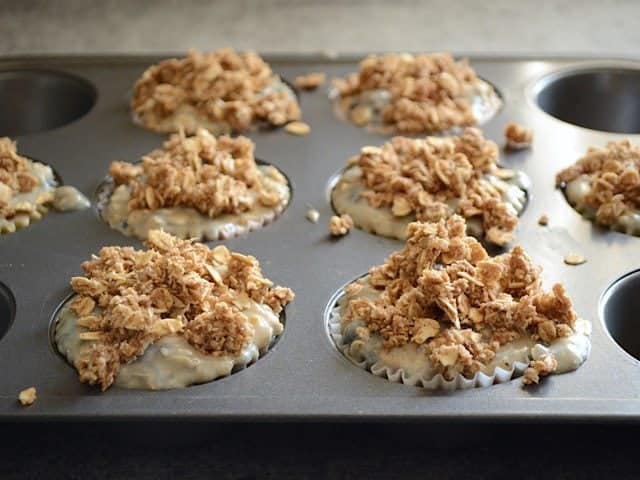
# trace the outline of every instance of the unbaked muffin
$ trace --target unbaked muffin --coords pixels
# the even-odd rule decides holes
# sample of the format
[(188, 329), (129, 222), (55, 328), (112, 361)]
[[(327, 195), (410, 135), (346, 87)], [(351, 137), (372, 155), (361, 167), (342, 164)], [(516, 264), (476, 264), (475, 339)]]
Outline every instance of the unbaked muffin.
[(497, 167), (498, 149), (495, 143), (484, 138), (479, 129), (467, 128), (460, 136), (444, 137), (428, 137), (419, 139), (396, 137), (380, 147), (365, 146), (359, 154), (351, 158), (346, 169), (340, 176), (331, 194), (333, 207), (339, 214), (349, 214), (357, 227), (384, 236), (405, 240), (408, 225), (413, 221), (436, 221), (458, 213), (466, 218), (472, 234), (498, 245), (504, 245), (512, 240), (518, 221), (518, 215), (526, 206), (528, 179), (523, 173)]
[(640, 236), (640, 148), (627, 139), (616, 142), (611, 142), (604, 148), (592, 147), (574, 164), (558, 173), (556, 179), (557, 185), (563, 188), (567, 200), (579, 213), (601, 225), (632, 235)]
[(276, 286), (263, 276), (258, 261), (253, 257), (232, 252), (222, 245), (211, 249), (203, 244), (178, 239), (161, 231), (155, 230), (148, 233), (147, 250), (136, 250), (130, 247), (103, 247), (98, 254), (82, 264), (85, 276), (72, 277), (71, 286), (76, 294), (57, 311), (54, 338), (58, 349), (78, 371), (80, 381), (106, 389), (113, 384), (124, 388), (157, 389), (177, 388), (210, 381), (251, 364), (267, 351), (275, 338), (284, 330), (280, 316), (284, 306), (294, 298), (291, 289)]
[(211, 240), (228, 238), (259, 228), (275, 219), (286, 207), (291, 196), (287, 178), (274, 167), (255, 163), (253, 142), (248, 138), (223, 136), (216, 138), (204, 129), (199, 129), (194, 136), (187, 136), (182, 132), (172, 135), (160, 148), (145, 155), (140, 163), (113, 162), (109, 170), (110, 178), (99, 191), (99, 208), (103, 219), (113, 228), (125, 234), (144, 239), (150, 230), (161, 229), (178, 237)]
[(191, 50), (186, 57), (165, 60), (148, 68), (134, 86), (131, 108), (135, 121), (149, 129), (161, 132), (176, 132), (181, 128), (191, 134), (201, 127), (217, 134), (246, 131), (253, 127), (279, 126), (300, 118), (300, 109), (295, 93), (270, 67), (260, 56), (252, 52), (239, 53), (228, 48), (206, 53)]
[(482, 123), (494, 115), (503, 104), (493, 86), (480, 78), (466, 60), (456, 61), (449, 53), (441, 53), (413, 55), (405, 53), (399, 54), (371, 55), (361, 61), (359, 71), (344, 78), (335, 80), (332, 96), (335, 100), (338, 114), (359, 126), (366, 126), (383, 133), (432, 133), (443, 132), (458, 127), (471, 126)]
[(590, 323), (578, 318), (563, 286), (556, 283), (549, 292), (541, 289), (540, 267), (536, 266), (519, 245), (509, 252), (491, 258), (475, 238), (466, 236), (464, 219), (458, 215), (431, 223), (410, 223), (405, 247), (389, 256), (383, 265), (373, 267), (366, 276), (348, 285), (331, 313), (329, 327), (338, 348), (353, 362), (377, 375), (395, 381), (432, 388), (465, 388), (490, 385), (522, 374), (525, 383), (538, 383), (541, 376), (575, 370), (585, 361), (590, 351)]

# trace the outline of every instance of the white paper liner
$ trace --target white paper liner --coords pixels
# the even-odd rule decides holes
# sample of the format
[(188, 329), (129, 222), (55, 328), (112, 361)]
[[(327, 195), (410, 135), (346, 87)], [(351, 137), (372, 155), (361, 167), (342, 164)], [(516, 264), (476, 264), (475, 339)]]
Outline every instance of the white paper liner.
[(385, 378), (393, 382), (400, 383), (411, 386), (419, 386), (429, 390), (442, 390), (449, 391), (488, 387), (494, 384), (505, 383), (512, 379), (522, 375), (529, 364), (521, 362), (514, 362), (511, 369), (507, 370), (497, 366), (491, 374), (480, 372), (476, 373), (473, 378), (467, 378), (460, 374), (456, 375), (452, 380), (447, 380), (441, 373), (429, 378), (418, 375), (408, 375), (403, 368), (392, 368), (380, 361), (372, 362), (365, 359), (354, 358), (349, 351), (350, 344), (344, 342), (341, 330), (341, 324), (340, 307), (336, 305), (343, 295), (336, 299), (335, 305), (330, 311), (327, 324), (331, 338), (340, 352), (353, 363), (359, 367), (379, 377)]

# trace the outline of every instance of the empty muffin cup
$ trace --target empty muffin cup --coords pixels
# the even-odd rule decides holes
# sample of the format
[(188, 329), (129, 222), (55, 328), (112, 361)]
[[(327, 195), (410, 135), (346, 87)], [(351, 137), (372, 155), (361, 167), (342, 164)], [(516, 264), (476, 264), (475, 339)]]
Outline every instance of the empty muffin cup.
[(640, 318), (638, 314), (640, 307), (640, 270), (635, 270), (624, 275), (613, 282), (606, 290), (600, 300), (600, 315), (606, 329), (614, 341), (627, 353), (636, 359), (640, 361)]
[(7, 286), (0, 282), (0, 340), (4, 337), (10, 328), (15, 317), (16, 309), (15, 299), (11, 291)]
[(3, 107), (0, 111), (0, 136), (17, 136), (49, 130), (68, 124), (88, 113), (95, 104), (97, 96), (96, 90), (92, 84), (81, 78), (67, 73), (41, 70), (12, 70), (0, 72), (0, 103)]
[(640, 132), (640, 64), (638, 67), (618, 66), (602, 66), (580, 67), (551, 73), (538, 80), (532, 90), (534, 103), (546, 113), (560, 120), (578, 126), (601, 131), (632, 134)]

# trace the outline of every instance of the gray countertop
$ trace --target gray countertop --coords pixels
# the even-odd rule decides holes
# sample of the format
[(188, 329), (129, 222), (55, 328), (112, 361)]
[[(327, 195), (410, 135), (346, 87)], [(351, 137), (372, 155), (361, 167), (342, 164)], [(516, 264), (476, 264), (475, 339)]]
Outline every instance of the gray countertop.
[(179, 52), (189, 48), (212, 49), (224, 46), (268, 52), (309, 52), (323, 50), (342, 52), (444, 50), (469, 53), (517, 54), (579, 54), (607, 56), (639, 56), (640, 34), (638, 23), (640, 4), (633, 0), (557, 0), (540, 2), (511, 0), (430, 0), (365, 1), (315, 0), (255, 0), (195, 1), (160, 0), (143, 2), (120, 0), (89, 2), (81, 0), (24, 0), (20, 1), (0, 0), (0, 54), (49, 53), (136, 53)]

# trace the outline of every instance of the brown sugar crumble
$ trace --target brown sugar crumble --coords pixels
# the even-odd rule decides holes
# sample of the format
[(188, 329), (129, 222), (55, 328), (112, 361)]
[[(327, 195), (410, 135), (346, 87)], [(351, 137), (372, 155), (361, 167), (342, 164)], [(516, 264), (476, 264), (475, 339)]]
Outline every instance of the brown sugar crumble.
[(523, 149), (531, 147), (533, 140), (533, 130), (523, 126), (514, 122), (510, 122), (505, 128), (504, 133), (506, 141), (506, 146), (508, 149), (515, 150)]
[(228, 48), (207, 53), (191, 50), (186, 57), (169, 59), (149, 67), (135, 84), (131, 108), (144, 126), (153, 130), (166, 131), (162, 126), (165, 120), (178, 112), (181, 108), (188, 107), (208, 122), (227, 124), (234, 131), (245, 131), (258, 122), (279, 126), (300, 117), (300, 109), (294, 94), (281, 83), (268, 64), (258, 55), (252, 52), (239, 53)]
[(44, 192), (36, 199), (35, 203), (28, 202), (12, 203), (12, 199), (16, 195), (31, 192), (40, 184), (39, 179), (31, 173), (31, 160), (18, 154), (16, 143), (7, 137), (0, 137), (0, 219), (12, 221), (17, 215), (27, 214), (33, 219), (38, 219), (48, 211), (48, 207), (54, 200), (53, 192)]
[(29, 406), (36, 402), (37, 396), (37, 392), (35, 387), (30, 387), (23, 390), (19, 393), (18, 398), (19, 403), (23, 406)]
[[(402, 54), (371, 55), (361, 61), (358, 72), (351, 74), (345, 78), (334, 80), (333, 84), (339, 96), (343, 98), (357, 96), (367, 92), (382, 90), (389, 93), (391, 101), (381, 110), (382, 121), (399, 132), (412, 133), (443, 131), (453, 127), (470, 126), (477, 123), (467, 94), (480, 80), (466, 60), (456, 61), (449, 53), (422, 54), (416, 55)], [(356, 124), (365, 124), (364, 118), (372, 116), (361, 111), (357, 114), (361, 120)]]
[(330, 218), (329, 227), (330, 234), (335, 237), (339, 237), (348, 234), (351, 229), (355, 225), (350, 215), (346, 214), (338, 216), (335, 215)]
[(326, 74), (321, 72), (313, 72), (308, 74), (298, 76), (295, 80), (295, 84), (296, 88), (304, 90), (313, 90), (325, 83), (326, 79)]
[[(509, 252), (490, 258), (478, 240), (466, 235), (464, 218), (455, 215), (447, 219), (432, 223), (413, 222), (409, 226), (407, 243), (403, 249), (390, 255), (383, 265), (374, 267), (369, 271), (368, 283), (380, 294), (373, 299), (357, 296), (362, 284), (355, 283), (347, 288), (347, 305), (341, 321), (349, 323), (355, 319), (363, 320), (367, 334), (376, 333), (382, 338), (384, 348), (389, 349), (411, 343), (427, 346), (426, 354), (440, 373), (450, 380), (460, 373), (469, 379), (493, 360), (499, 346), (527, 336), (538, 342), (549, 342), (557, 338), (572, 335), (577, 316), (562, 284), (555, 284), (550, 291), (541, 290), (541, 268), (533, 264), (521, 247), (517, 246)], [(545, 364), (546, 373), (555, 370), (555, 365)], [(537, 372), (544, 372), (537, 363), (533, 365)]]
[(485, 174), (501, 174), (497, 166), (498, 148), (494, 142), (484, 138), (480, 130), (468, 127), (460, 136), (415, 138), (396, 137), (381, 147), (364, 147), (359, 154), (349, 161), (349, 166), (358, 166), (362, 171), (362, 181), (367, 189), (361, 194), (373, 208), (390, 208), (394, 216), (401, 217), (414, 214), (417, 220), (431, 222), (448, 217), (452, 212), (447, 200), (458, 199), (455, 212), (468, 219), (474, 217), (481, 219), (487, 240), (498, 245), (504, 245), (512, 240), (518, 221), (518, 215), (514, 208), (504, 200), (502, 192), (485, 178)]
[(78, 317), (77, 324), (85, 329), (80, 335), (81, 340), (93, 341), (89, 349), (83, 349), (74, 363), (82, 381), (106, 389), (114, 382), (121, 366), (130, 362), (145, 352), (148, 346), (164, 336), (175, 333), (183, 335), (188, 342), (203, 353), (216, 356), (238, 354), (249, 341), (252, 327), (241, 308), (248, 299), (267, 305), (277, 314), (293, 299), (294, 295), (290, 289), (277, 286), (263, 276), (258, 262), (254, 257), (232, 252), (222, 245), (209, 249), (206, 245), (178, 239), (158, 230), (152, 230), (146, 242), (147, 250), (136, 250), (131, 247), (103, 247), (98, 255), (81, 264), (86, 276), (72, 277), (71, 286), (77, 295), (70, 307)]
[(596, 221), (603, 225), (610, 226), (616, 223), (620, 217), (640, 209), (640, 147), (632, 144), (630, 140), (622, 140), (617, 142), (609, 142), (605, 148), (590, 147), (585, 155), (574, 164), (558, 173), (556, 177), (556, 185), (561, 186), (572, 181), (583, 175), (588, 175), (590, 182), (591, 188), (584, 198), (585, 205), (594, 210)]
[[(143, 157), (141, 165), (117, 161), (111, 164), (109, 172), (116, 185), (127, 184), (131, 190), (129, 210), (169, 208), (174, 207), (190, 207), (211, 218), (224, 214), (234, 214), (248, 211), (259, 205), (269, 207), (276, 206), (285, 200), (278, 190), (268, 188), (261, 180), (263, 176), (255, 161), (253, 141), (245, 137), (214, 136), (204, 129), (199, 129), (194, 136), (186, 136), (182, 131), (169, 137), (162, 147)], [(286, 179), (274, 167), (267, 173), (279, 183), (286, 184)]]

